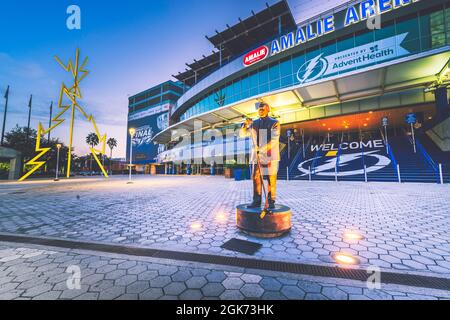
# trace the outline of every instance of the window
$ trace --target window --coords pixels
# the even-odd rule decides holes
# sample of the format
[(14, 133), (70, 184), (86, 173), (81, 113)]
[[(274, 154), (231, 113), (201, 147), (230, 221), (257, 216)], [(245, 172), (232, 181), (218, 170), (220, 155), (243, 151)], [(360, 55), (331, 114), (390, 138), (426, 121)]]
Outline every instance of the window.
[(285, 59), (281, 61), (280, 66), (280, 73), (281, 77), (284, 77), (289, 76), (293, 74), (291, 57), (287, 58), (289, 59)]
[(269, 69), (269, 81), (271, 81), (278, 80), (280, 77), (280, 68), (278, 62), (276, 62), (276, 63), (270, 66)]
[(259, 75), (259, 85), (267, 84), (269, 80), (269, 76), (268, 69), (266, 68), (264, 68), (260, 70)]
[(445, 45), (446, 41), (445, 32), (444, 15), (444, 11), (439, 11), (430, 14), (430, 21), (431, 43), (431, 47), (434, 48), (439, 47), (443, 45)]

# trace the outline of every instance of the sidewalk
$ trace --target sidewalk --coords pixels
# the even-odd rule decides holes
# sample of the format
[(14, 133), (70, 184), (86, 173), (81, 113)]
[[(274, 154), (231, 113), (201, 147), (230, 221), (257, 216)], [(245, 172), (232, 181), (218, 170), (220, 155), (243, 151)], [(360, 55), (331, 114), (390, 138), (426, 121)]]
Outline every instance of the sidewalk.
[[(429, 275), (450, 276), (450, 218), (449, 185), (380, 183), (326, 182), (279, 181), (279, 202), (291, 207), (293, 226), (291, 233), (283, 238), (270, 240), (252, 238), (238, 231), (235, 225), (235, 207), (239, 204), (248, 202), (251, 197), (251, 181), (235, 182), (221, 177), (139, 176), (133, 185), (126, 185), (126, 177), (114, 177), (109, 180), (87, 178), (59, 183), (41, 181), (21, 184), (0, 185), (0, 232), (45, 236), (111, 243), (130, 244), (153, 248), (234, 256), (247, 256), (220, 248), (223, 243), (232, 238), (245, 239), (261, 243), (263, 247), (256, 253), (255, 258), (273, 260), (335, 265), (333, 254), (340, 252), (348, 253), (359, 259), (362, 267), (377, 266), (386, 270), (417, 272)], [(353, 231), (362, 236), (363, 240), (349, 240), (344, 237), (345, 231)]]
[[(443, 291), (391, 285), (382, 285), (381, 289), (369, 290), (364, 282), (336, 279), (309, 277), (282, 273), (227, 267), (215, 265), (185, 263), (162, 259), (140, 258), (115, 254), (103, 254), (91, 251), (63, 249), (45, 246), (27, 245), (0, 242), (0, 300), (23, 299), (40, 299), (45, 300), (68, 299), (96, 300), (129, 299), (135, 300), (176, 299), (182, 300), (215, 299), (229, 300), (254, 299), (298, 299), (317, 300), (322, 299), (345, 300), (360, 300), (375, 299), (379, 300), (422, 299), (450, 299), (449, 291)], [(80, 273), (80, 289), (74, 289), (76, 276), (72, 271), (79, 268)]]

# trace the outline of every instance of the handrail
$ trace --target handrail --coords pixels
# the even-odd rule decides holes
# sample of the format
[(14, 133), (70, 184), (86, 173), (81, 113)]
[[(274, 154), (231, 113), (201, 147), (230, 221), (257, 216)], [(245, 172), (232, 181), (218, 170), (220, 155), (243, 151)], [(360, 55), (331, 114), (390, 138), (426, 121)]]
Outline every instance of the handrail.
[(415, 139), (416, 145), (416, 146), (422, 156), (431, 168), (436, 172), (438, 172), (439, 171), (438, 166), (425, 149), (418, 139), (417, 138)]
[(291, 171), (292, 170), (294, 165), (300, 157), (302, 154), (302, 149), (300, 148), (298, 149), (296, 154), (291, 162), (288, 167), (289, 171)]
[(341, 149), (342, 143), (340, 143), (339, 146), (337, 155), (336, 160), (336, 173), (339, 173), (339, 168), (340, 158), (342, 151), (342, 147)]
[(395, 170), (397, 170), (397, 162), (394, 154), (389, 143), (387, 143), (388, 154), (390, 158), (392, 163)]
[[(311, 166), (311, 174), (315, 174), (315, 166), (317, 162), (319, 155), (319, 154), (322, 150), (319, 145), (318, 151), (317, 149), (313, 162)], [(325, 145), (325, 144), (327, 137), (325, 137), (321, 145), (323, 148)]]
[(398, 168), (398, 164), (397, 162), (394, 154), (389, 143), (387, 143), (387, 146), (388, 154), (390, 158), (396, 174), (398, 180), (401, 181), (400, 178), (400, 174)]
[(364, 169), (365, 167), (365, 157), (364, 148), (364, 144), (362, 142), (362, 138), (361, 140), (361, 144), (360, 142), (361, 147), (362, 157), (362, 163)]
[[(302, 157), (303, 153), (303, 146), (300, 146), (296, 155), (293, 160), (289, 166), (289, 170), (291, 173), (294, 169), (295, 164), (298, 160), (298, 159)], [(305, 146), (305, 150), (307, 150), (311, 144), (312, 138), (313, 137), (310, 137), (307, 142)]]

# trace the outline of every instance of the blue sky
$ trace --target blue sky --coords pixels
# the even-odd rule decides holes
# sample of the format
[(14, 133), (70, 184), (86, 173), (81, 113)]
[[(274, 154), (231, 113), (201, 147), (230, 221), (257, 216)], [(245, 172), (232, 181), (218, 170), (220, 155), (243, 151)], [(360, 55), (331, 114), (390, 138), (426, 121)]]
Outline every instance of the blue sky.
[[(211, 52), (213, 46), (203, 37), (225, 29), (227, 23), (232, 25), (238, 22), (238, 17), (245, 18), (251, 15), (251, 10), (257, 12), (265, 8), (265, 0), (184, 0), (131, 0), (125, 1), (87, 0), (29, 1), (3, 1), (0, 16), (0, 29), (2, 33), (0, 40), (0, 111), (3, 118), (4, 102), (3, 96), (7, 86), (11, 85), (6, 131), (17, 125), (26, 126), (29, 96), (33, 93), (32, 125), (35, 129), (39, 121), (48, 124), (50, 100), (56, 102), (62, 80), (70, 84), (70, 79), (54, 59), (55, 54), (64, 62), (75, 54), (75, 49), (80, 48), (82, 56), (89, 56), (88, 70), (92, 73), (80, 84), (84, 98), (81, 103), (89, 113), (93, 114), (101, 131), (120, 142), (114, 156), (125, 156), (126, 125), (128, 96), (170, 79), (172, 75), (184, 70), (186, 63)], [(75, 134), (75, 153), (80, 155), (89, 152), (83, 138), (92, 130), (85, 121), (79, 120)], [(81, 30), (68, 30), (66, 26), (67, 6), (77, 4), (81, 10)], [(68, 125), (63, 125), (51, 133), (68, 143)], [(277, 0), (269, 0), (270, 5)]]

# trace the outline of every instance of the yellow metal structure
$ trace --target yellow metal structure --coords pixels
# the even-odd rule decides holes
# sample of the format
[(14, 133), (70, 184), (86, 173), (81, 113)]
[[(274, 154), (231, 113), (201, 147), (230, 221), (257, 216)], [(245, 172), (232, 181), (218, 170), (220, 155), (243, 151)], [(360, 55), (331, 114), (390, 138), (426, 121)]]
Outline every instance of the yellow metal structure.
[[(48, 152), (51, 148), (40, 148), (41, 138), (57, 127), (66, 120), (61, 117), (69, 110), (71, 111), (70, 134), (70, 139), (68, 151), (67, 172), (67, 178), (70, 178), (71, 154), (73, 146), (73, 132), (75, 124), (75, 111), (77, 110), (84, 116), (86, 120), (92, 124), (94, 131), (99, 140), (100, 148), (89, 148), (97, 163), (101, 169), (105, 177), (109, 176), (98, 158), (97, 153), (104, 155), (106, 148), (106, 134), (101, 135), (94, 119), (91, 114), (89, 116), (79, 104), (77, 99), (82, 99), (82, 96), (79, 84), (89, 73), (85, 68), (88, 60), (87, 56), (80, 65), (80, 52), (77, 48), (74, 64), (70, 58), (66, 66), (59, 58), (54, 56), (58, 63), (63, 67), (65, 71), (70, 73), (73, 78), (73, 85), (69, 88), (63, 83), (60, 90), (58, 105), (59, 113), (52, 119), (50, 128), (45, 129), (41, 122), (39, 123), (35, 150), (38, 154), (34, 158), (27, 162), (27, 165), (31, 165), (34, 167), (18, 180), (23, 181), (33, 174), (37, 170), (46, 163), (38, 160)], [(63, 105), (63, 99), (65, 97), (70, 100), (70, 105)]]

